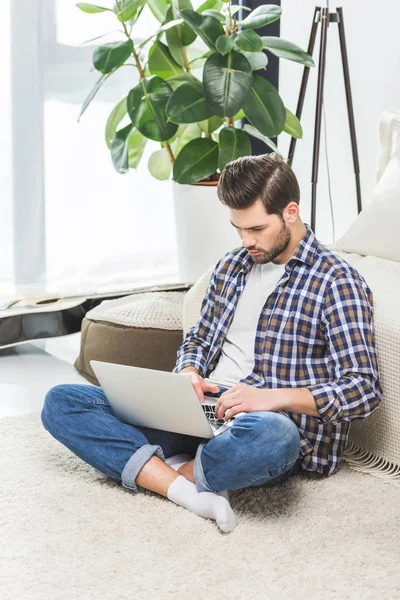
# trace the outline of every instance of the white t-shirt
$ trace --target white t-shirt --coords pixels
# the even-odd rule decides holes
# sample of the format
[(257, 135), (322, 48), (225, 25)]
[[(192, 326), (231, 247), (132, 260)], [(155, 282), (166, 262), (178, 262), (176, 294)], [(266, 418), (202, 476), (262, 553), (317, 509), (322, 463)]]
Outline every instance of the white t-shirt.
[(223, 386), (231, 387), (246, 377), (252, 372), (254, 365), (254, 351), (256, 331), (261, 311), (269, 295), (273, 292), (285, 269), (285, 264), (276, 264), (269, 262), (265, 264), (254, 264), (247, 276), (245, 286), (239, 299), (232, 321), (221, 349), (221, 355), (215, 370), (206, 378)]

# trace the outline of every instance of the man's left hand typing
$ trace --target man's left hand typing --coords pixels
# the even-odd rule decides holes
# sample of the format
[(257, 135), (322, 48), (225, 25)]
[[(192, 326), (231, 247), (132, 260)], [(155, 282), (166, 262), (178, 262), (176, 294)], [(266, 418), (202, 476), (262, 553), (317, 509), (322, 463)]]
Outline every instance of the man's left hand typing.
[(231, 418), (241, 412), (268, 411), (275, 411), (280, 408), (274, 405), (272, 397), (267, 394), (268, 390), (253, 387), (243, 383), (239, 383), (223, 393), (218, 400), (215, 409), (216, 418), (226, 420)]

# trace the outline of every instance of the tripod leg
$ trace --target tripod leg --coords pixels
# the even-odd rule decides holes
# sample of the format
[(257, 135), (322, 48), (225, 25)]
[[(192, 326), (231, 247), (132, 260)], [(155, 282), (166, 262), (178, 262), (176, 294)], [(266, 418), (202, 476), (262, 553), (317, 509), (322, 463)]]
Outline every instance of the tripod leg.
[(342, 8), (338, 6), (337, 11), (339, 17), (338, 24), (338, 28), (341, 52), (344, 78), (346, 95), (347, 106), (349, 123), (352, 149), (354, 167), (356, 182), (358, 214), (362, 209), (360, 178), (360, 172), (358, 154), (356, 137), (354, 116), (350, 83), (350, 79), (346, 44), (345, 37), (345, 33)]
[[(305, 95), (307, 87), (308, 80), (310, 69), (310, 67), (305, 66), (303, 72), (303, 73), (296, 112), (296, 117), (300, 120), (301, 118)], [(314, 48), (318, 24), (317, 16), (319, 15), (320, 7), (315, 7), (315, 10), (313, 20), (313, 24), (311, 30), (309, 43), (307, 53), (312, 56)], [(294, 154), (297, 138), (292, 137), (290, 144), (289, 152), (288, 157), (288, 163), (291, 167), (293, 160)]]
[(314, 136), (313, 161), (312, 172), (312, 195), (311, 228), (315, 234), (316, 199), (316, 190), (318, 178), (318, 168), (320, 143), (321, 121), (322, 108), (324, 84), (326, 57), (327, 33), (329, 18), (329, 8), (323, 8), (321, 15), (321, 35), (317, 90), (316, 109)]

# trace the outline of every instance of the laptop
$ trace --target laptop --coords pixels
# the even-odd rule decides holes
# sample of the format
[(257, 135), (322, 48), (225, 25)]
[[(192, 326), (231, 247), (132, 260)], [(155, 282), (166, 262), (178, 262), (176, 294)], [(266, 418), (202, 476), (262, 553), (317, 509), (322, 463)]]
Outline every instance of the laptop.
[(234, 422), (235, 418), (245, 413), (239, 413), (226, 421), (215, 418), (215, 407), (218, 396), (229, 388), (221, 385), (218, 393), (205, 394), (203, 404), (199, 400), (192, 383), (188, 377), (175, 373), (93, 360), (89, 361), (115, 415), (121, 420), (129, 424), (141, 426), (211, 439), (231, 427)]

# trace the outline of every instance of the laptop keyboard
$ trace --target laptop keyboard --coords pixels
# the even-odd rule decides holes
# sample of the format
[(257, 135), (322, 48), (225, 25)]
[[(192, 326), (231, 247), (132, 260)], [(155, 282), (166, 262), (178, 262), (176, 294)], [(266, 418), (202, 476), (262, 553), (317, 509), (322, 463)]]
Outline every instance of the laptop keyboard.
[(215, 415), (215, 405), (206, 404), (202, 404), (203, 409), (208, 420), (211, 426), (213, 427), (213, 426), (217, 428), (225, 424), (227, 422), (222, 419), (217, 419)]
[(204, 396), (204, 401), (201, 405), (213, 432), (216, 435), (218, 435), (233, 425), (235, 419), (241, 416), (247, 414), (244, 412), (240, 412), (235, 415), (231, 418), (226, 421), (222, 419), (217, 419), (215, 416), (215, 408), (219, 394), (213, 394)]
[(217, 402), (217, 398), (212, 396), (205, 396), (205, 401), (201, 405), (209, 423), (214, 434), (218, 435), (233, 425), (235, 417), (231, 418), (226, 421), (222, 419), (217, 419), (215, 415), (215, 407)]

